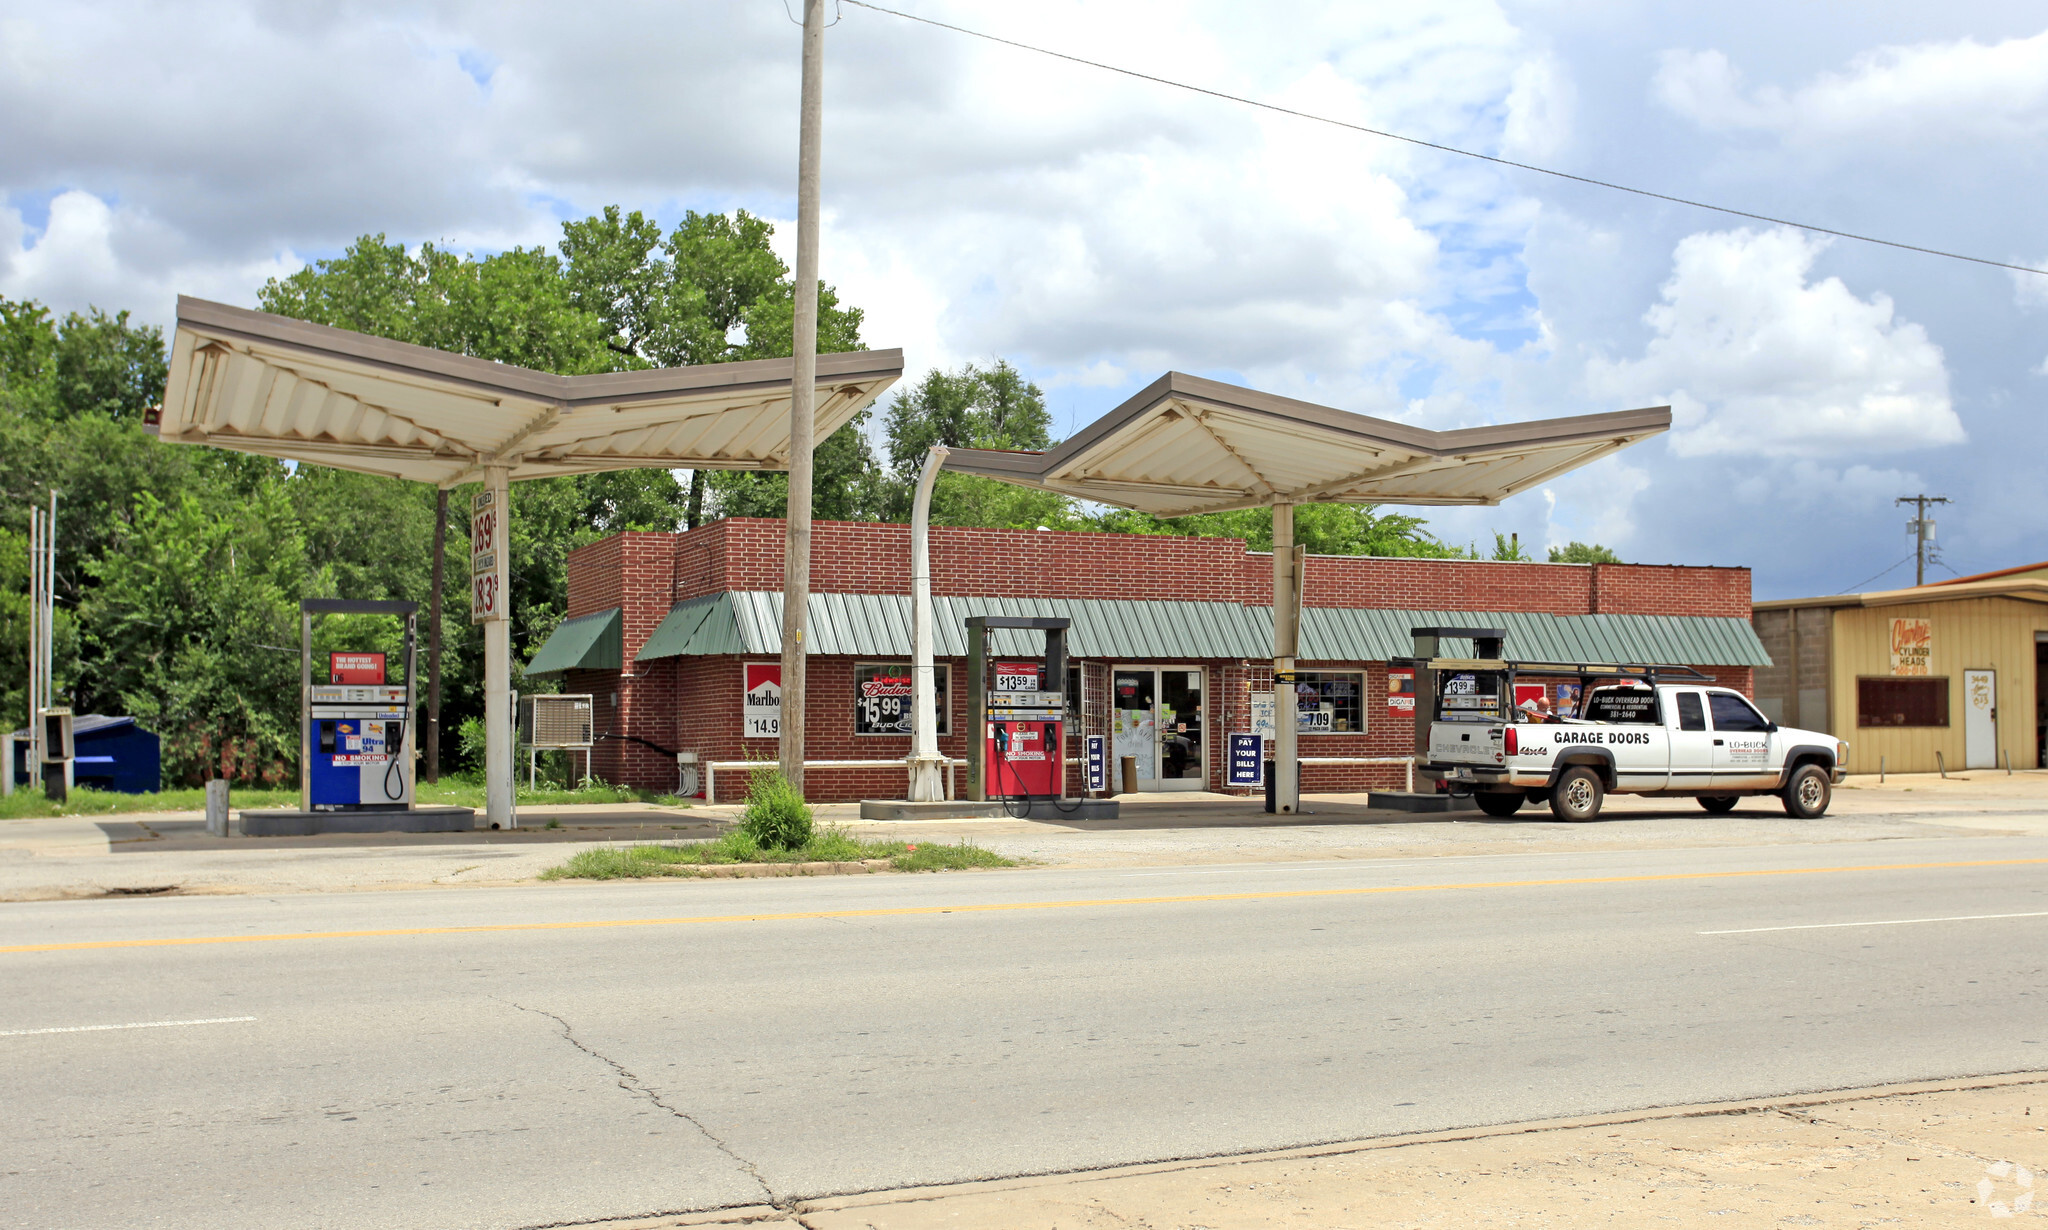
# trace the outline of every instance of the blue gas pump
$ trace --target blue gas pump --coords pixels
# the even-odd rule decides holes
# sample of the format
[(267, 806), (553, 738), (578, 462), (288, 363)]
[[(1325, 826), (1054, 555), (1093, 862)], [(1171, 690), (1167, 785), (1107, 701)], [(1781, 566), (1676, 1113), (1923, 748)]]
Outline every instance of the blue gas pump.
[[(302, 807), (308, 811), (409, 811), (414, 805), (414, 674), (417, 632), (417, 604), (409, 602), (336, 599), (302, 600), (302, 682), (305, 701), (302, 713)], [(406, 623), (399, 682), (393, 683), (382, 653), (337, 653), (330, 656), (328, 682), (316, 685), (312, 676), (311, 630), (315, 616), (331, 613), (373, 613), (403, 617)]]

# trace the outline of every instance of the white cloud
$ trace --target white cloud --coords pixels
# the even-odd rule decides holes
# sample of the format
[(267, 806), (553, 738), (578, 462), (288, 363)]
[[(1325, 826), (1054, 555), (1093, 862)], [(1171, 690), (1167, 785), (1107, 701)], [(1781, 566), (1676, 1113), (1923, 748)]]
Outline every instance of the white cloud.
[(1808, 282), (1811, 266), (1825, 244), (1783, 228), (1694, 234), (1679, 242), (1661, 300), (1644, 316), (1654, 335), (1637, 361), (1590, 363), (1587, 381), (1597, 392), (1670, 401), (1675, 419), (1671, 448), (1677, 456), (1732, 455), (1838, 457), (1959, 443), (1966, 437), (1951, 402), (1943, 353), (1918, 325), (1896, 320), (1892, 300), (1882, 293), (1861, 300), (1837, 278)]
[(1823, 72), (1791, 91), (1772, 85), (1749, 88), (1740, 70), (1720, 50), (1665, 52), (1653, 83), (1653, 93), (1665, 106), (1711, 130), (1765, 129), (1806, 144), (1850, 139), (1901, 142), (2022, 139), (2048, 132), (2048, 33), (1986, 45), (1973, 39), (1876, 48), (1854, 57), (1843, 70)]
[(1547, 54), (1524, 63), (1514, 71), (1506, 101), (1507, 113), (1502, 142), (1509, 153), (1524, 158), (1546, 157), (1560, 151), (1571, 135), (1576, 98), (1573, 86), (1563, 67)]

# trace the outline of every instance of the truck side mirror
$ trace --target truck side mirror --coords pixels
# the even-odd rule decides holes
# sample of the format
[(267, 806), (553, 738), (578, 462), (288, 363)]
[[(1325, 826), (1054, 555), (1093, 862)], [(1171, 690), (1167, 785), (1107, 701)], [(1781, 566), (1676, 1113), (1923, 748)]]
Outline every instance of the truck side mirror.
[(1767, 731), (1771, 733), (1776, 733), (1779, 729), (1779, 725), (1776, 721), (1767, 722)]

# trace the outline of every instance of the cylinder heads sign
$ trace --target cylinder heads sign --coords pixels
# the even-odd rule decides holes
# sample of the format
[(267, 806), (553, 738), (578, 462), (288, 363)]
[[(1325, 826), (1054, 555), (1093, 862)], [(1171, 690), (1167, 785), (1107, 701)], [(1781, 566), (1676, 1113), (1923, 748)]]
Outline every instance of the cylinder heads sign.
[(781, 714), (781, 663), (744, 663), (743, 738), (779, 738)]
[(478, 623), (508, 619), (509, 602), (504, 491), (487, 489), (473, 497), (471, 533), (471, 622)]
[(1927, 619), (1895, 618), (1890, 621), (1890, 673), (1895, 676), (1925, 676), (1930, 674), (1932, 641), (1931, 621)]

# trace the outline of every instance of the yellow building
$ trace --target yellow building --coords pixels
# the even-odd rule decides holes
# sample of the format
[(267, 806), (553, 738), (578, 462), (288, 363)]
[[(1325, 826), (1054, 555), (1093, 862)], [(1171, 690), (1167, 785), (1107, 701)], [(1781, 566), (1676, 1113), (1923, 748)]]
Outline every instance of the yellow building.
[(2048, 663), (2048, 561), (1906, 589), (1754, 603), (1752, 622), (1774, 665), (1754, 671), (1756, 701), (1768, 716), (1789, 726), (1826, 731), (1851, 744), (1850, 773), (1925, 772), (1946, 769), (2048, 766), (2048, 701), (2041, 684)]

